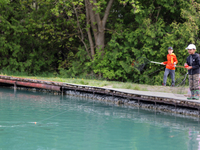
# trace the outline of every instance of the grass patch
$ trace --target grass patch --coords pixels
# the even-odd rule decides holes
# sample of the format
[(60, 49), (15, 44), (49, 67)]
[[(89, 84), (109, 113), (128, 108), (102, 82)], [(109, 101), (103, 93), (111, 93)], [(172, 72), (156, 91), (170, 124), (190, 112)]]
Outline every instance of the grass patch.
[(146, 88), (142, 88), (142, 91), (148, 91), (148, 89)]
[(108, 84), (108, 82), (106, 81), (102, 81), (104, 82), (100, 83), (99, 87), (100, 86), (101, 87), (109, 85)]
[(130, 84), (125, 84), (124, 88), (127, 89), (132, 89), (132, 85)]
[(140, 87), (137, 85), (132, 89), (136, 90), (140, 90)]

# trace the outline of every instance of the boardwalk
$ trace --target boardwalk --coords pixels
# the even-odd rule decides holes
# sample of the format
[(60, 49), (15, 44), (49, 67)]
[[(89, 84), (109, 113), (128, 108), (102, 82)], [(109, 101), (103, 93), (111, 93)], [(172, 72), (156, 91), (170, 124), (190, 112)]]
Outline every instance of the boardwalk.
[(98, 94), (105, 95), (109, 97), (109, 99), (103, 101), (111, 101), (115, 102), (113, 97), (120, 97), (124, 100), (116, 102), (119, 104), (130, 105), (132, 105), (133, 100), (135, 103), (135, 101), (139, 104), (142, 102), (148, 102), (156, 104), (171, 105), (176, 107), (174, 108), (181, 107), (185, 107), (195, 109), (199, 111), (200, 113), (200, 100), (187, 100), (187, 99), (184, 95), (169, 93), (156, 92), (144, 91), (140, 91), (127, 89), (105, 88), (83, 85), (72, 84), (60, 82), (56, 82), (40, 80), (24, 78), (15, 77), (7, 76), (0, 76), (0, 83), (4, 85), (14, 86), (14, 90), (15, 89), (25, 88), (23, 87), (42, 89), (50, 91), (55, 91), (62, 95), (67, 94), (69, 94), (69, 91), (74, 91), (74, 94), (78, 93), (76, 92), (89, 93), (89, 98), (94, 98), (96, 94)]

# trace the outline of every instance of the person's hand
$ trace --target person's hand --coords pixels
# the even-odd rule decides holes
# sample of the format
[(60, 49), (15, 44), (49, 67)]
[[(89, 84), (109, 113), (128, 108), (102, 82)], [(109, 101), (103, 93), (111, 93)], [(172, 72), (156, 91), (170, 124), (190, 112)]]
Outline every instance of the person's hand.
[[(186, 69), (189, 67), (189, 66), (186, 62), (184, 65)], [(190, 67), (190, 69), (191, 69), (191, 68)], [(189, 70), (189, 69), (188, 68), (188, 70)]]
[(165, 65), (163, 62), (160, 64)]
[(185, 68), (188, 70), (192, 69), (192, 66), (189, 66)]
[(174, 65), (176, 65), (176, 62), (174, 62)]

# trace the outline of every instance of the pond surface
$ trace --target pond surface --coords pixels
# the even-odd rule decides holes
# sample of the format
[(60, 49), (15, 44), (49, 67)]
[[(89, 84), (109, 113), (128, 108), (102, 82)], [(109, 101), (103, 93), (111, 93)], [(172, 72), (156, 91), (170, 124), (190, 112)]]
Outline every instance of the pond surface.
[(4, 89), (0, 88), (0, 150), (65, 150), (67, 149), (74, 150), (130, 150), (195, 150), (200, 149), (200, 128), (199, 121), (194, 118), (179, 116), (134, 108), (118, 106), (107, 103), (103, 103), (96, 101), (67, 96), (55, 96), (51, 94), (23, 91), (16, 91), (16, 93), (11, 89)]

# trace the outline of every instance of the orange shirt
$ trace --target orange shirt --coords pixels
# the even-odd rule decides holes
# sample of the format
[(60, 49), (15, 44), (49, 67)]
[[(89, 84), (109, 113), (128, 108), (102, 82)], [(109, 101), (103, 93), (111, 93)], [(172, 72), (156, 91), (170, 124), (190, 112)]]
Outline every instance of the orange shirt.
[(167, 61), (166, 62), (162, 62), (166, 65), (166, 68), (171, 70), (175, 70), (174, 63), (175, 61), (177, 65), (178, 61), (175, 54), (173, 52), (172, 54), (168, 54), (167, 57)]

